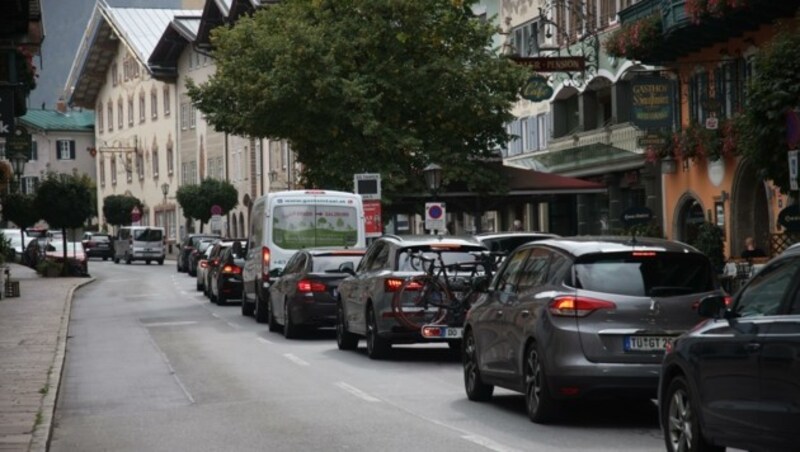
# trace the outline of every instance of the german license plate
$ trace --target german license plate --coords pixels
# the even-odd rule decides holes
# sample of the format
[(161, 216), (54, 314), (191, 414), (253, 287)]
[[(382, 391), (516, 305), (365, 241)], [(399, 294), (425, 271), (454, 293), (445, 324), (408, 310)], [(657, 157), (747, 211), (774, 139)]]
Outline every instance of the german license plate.
[(424, 325), (421, 331), (423, 337), (433, 339), (439, 338), (450, 339), (458, 339), (462, 338), (463, 332), (463, 328), (459, 327), (453, 327), (437, 325)]
[(624, 341), (624, 347), (625, 351), (664, 351), (669, 343), (675, 338), (671, 336), (625, 336)]

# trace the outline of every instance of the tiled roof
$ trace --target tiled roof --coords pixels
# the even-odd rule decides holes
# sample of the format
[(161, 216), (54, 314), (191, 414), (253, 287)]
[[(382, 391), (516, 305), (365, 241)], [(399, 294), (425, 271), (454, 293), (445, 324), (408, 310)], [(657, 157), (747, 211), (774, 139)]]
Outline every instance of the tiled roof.
[(70, 111), (63, 113), (53, 110), (29, 109), (26, 114), (18, 119), (26, 126), (30, 128), (34, 128), (46, 131), (59, 131), (92, 132), (94, 125), (94, 113), (90, 111)]
[(152, 52), (168, 25), (176, 16), (189, 17), (200, 17), (202, 11), (198, 10), (165, 9), (147, 8), (119, 8), (107, 7), (106, 12), (116, 30), (132, 48), (141, 62), (146, 64)]

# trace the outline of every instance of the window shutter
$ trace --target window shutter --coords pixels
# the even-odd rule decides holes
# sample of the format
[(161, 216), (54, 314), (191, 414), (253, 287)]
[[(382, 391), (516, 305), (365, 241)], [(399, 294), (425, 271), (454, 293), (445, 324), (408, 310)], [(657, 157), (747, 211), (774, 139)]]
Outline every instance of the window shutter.
[(538, 136), (537, 131), (536, 116), (531, 116), (527, 118), (528, 124), (528, 148), (526, 151), (530, 150), (534, 150), (538, 149)]
[(69, 140), (69, 156), (70, 160), (75, 160), (76, 156), (75, 151), (75, 141), (73, 140)]

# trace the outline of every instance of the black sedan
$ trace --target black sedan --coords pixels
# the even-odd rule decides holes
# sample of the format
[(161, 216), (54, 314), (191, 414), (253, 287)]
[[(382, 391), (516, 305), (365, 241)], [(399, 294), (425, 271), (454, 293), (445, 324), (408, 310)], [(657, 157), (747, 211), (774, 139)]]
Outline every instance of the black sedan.
[(242, 239), (235, 239), (229, 242), (225, 240), (214, 246), (220, 246), (220, 253), (218, 258), (210, 257), (214, 262), (208, 266), (207, 270), (209, 277), (209, 296), (211, 300), (219, 305), (227, 304), (229, 300), (241, 300), (243, 287), (242, 272), (246, 251), (246, 240)]
[(706, 297), (699, 303), (698, 314), (710, 318), (676, 340), (668, 349), (662, 368), (659, 390), (661, 423), (668, 451), (722, 451), (727, 447), (756, 451), (798, 451), (797, 430), (800, 425), (800, 247), (794, 247), (770, 262), (739, 291), (733, 302), (721, 296)]
[(277, 331), (282, 324), (284, 336), (288, 338), (296, 337), (300, 327), (327, 327), (336, 325), (336, 303), (339, 283), (349, 274), (344, 272), (345, 266), (353, 270), (364, 254), (364, 250), (348, 249), (309, 249), (299, 251), (289, 260), (280, 277), (270, 288), (270, 301), (268, 305), (269, 331)]
[(82, 241), (84, 248), (87, 257), (100, 257), (104, 260), (108, 260), (109, 258), (113, 258), (114, 250), (112, 241), (110, 235), (99, 233), (87, 233)]

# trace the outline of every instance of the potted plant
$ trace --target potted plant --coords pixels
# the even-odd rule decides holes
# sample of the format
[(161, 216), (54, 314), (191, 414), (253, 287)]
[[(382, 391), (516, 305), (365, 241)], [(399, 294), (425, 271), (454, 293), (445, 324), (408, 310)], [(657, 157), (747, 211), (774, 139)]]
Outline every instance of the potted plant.
[(723, 232), (721, 228), (714, 224), (706, 221), (699, 225), (697, 235), (692, 245), (707, 256), (711, 262), (712, 266), (718, 273), (722, 273), (725, 264)]
[(37, 265), (37, 271), (41, 276), (48, 277), (57, 277), (61, 275), (63, 268), (62, 264), (48, 259), (45, 259)]

